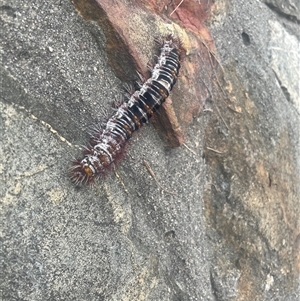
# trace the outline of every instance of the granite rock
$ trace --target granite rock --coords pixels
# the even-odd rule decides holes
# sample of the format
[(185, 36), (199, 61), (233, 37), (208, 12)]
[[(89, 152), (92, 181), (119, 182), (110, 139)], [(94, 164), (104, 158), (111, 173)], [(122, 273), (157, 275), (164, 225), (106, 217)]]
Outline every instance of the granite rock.
[[(286, 1), (200, 1), (183, 1), (179, 8), (165, 0), (155, 7), (155, 2), (137, 1), (130, 18), (120, 28), (121, 16), (107, 13), (106, 1), (84, 1), (102, 11), (96, 19), (97, 11), (88, 18), (77, 4), (83, 1), (40, 1), (2, 0), (0, 8), (1, 46), (0, 192), (1, 198), (1, 296), (3, 300), (271, 300), (299, 301), (300, 241), (300, 177), (299, 50), (299, 9), (291, 0), (284, 10), (281, 4)], [(104, 110), (111, 112), (110, 103), (122, 90), (122, 82), (135, 80), (134, 69), (146, 73), (146, 62), (153, 59), (154, 49), (153, 37), (167, 30), (179, 34), (188, 50), (179, 78), (167, 107), (157, 122), (163, 125), (170, 120), (180, 127), (179, 137), (185, 139), (184, 145), (175, 149), (151, 123), (133, 137), (124, 159), (115, 170), (93, 187), (76, 188), (69, 180), (68, 167), (73, 157), (79, 154), (78, 145), (86, 143), (88, 127), (102, 120)], [(143, 159), (149, 163), (159, 185), (153, 179), (143, 164)], [(112, 1), (127, 10), (129, 1)]]

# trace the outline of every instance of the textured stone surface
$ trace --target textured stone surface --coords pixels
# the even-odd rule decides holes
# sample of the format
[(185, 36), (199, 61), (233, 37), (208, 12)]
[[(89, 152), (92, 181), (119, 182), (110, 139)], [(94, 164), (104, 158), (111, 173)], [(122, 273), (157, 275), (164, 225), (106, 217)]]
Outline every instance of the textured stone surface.
[[(225, 73), (222, 85), (228, 96), (213, 100), (212, 105), (218, 107), (207, 126), (205, 142), (206, 146), (205, 156), (212, 187), (205, 197), (207, 220), (220, 236), (217, 260), (212, 276), (217, 300), (297, 300), (299, 296), (299, 241), (300, 237), (299, 212), (299, 156), (300, 125), (298, 108), (299, 100), (299, 41), (294, 33), (285, 31), (283, 26), (289, 21), (273, 13), (268, 6), (256, 5), (252, 2), (242, 1), (242, 3), (231, 3), (216, 16), (211, 28)], [(236, 295), (230, 298), (230, 287), (236, 287)]]
[(299, 23), (300, 17), (300, 6), (298, 1), (296, 0), (286, 0), (288, 1), (282, 0), (264, 0), (265, 3), (273, 10), (284, 18), (288, 20), (294, 21), (298, 21)]
[[(170, 16), (175, 7), (165, 7), (162, 0), (155, 10), (155, 2), (144, 3), (143, 11), (136, 5), (130, 28), (118, 28), (116, 32), (127, 31), (117, 48), (131, 35), (137, 52), (124, 49), (127, 60), (120, 66), (128, 78), (139, 63), (141, 67), (154, 57), (153, 37), (161, 32), (177, 30), (186, 36), (189, 53), (183, 64), (182, 75), (172, 95), (174, 113), (180, 123), (187, 115), (186, 107), (190, 106), (190, 119), (183, 124), (186, 147), (171, 149), (152, 125), (145, 127), (133, 139), (126, 157), (113, 173), (94, 187), (77, 189), (69, 182), (67, 170), (70, 159), (78, 153), (76, 145), (86, 143), (86, 128), (101, 119), (101, 112), (121, 90), (120, 74), (113, 63), (104, 20), (84, 19), (69, 1), (39, 1), (1, 0), (1, 114), (0, 131), (1, 258), (2, 300), (284, 300), (295, 301), (299, 299), (300, 241), (299, 229), (300, 201), (300, 150), (299, 91), (293, 79), (299, 78), (299, 22), (299, 12), (290, 0), (289, 11), (282, 10), (280, 1), (215, 1), (211, 19), (197, 10), (211, 30), (221, 67), (215, 69), (215, 76), (203, 58), (206, 47), (199, 48), (199, 36), (210, 33), (194, 21), (185, 22), (182, 17), (188, 15), (188, 4)], [(142, 163), (146, 159), (163, 188), (176, 192), (173, 196), (159, 188)], [(189, 96), (198, 94), (201, 98), (189, 100)], [(279, 52), (286, 48), (285, 56)]]
[(272, 68), (276, 75), (276, 77), (285, 95), (286, 99), (292, 103), (299, 114), (300, 114), (300, 75), (299, 71), (300, 65), (300, 44), (298, 39), (294, 36), (289, 34), (279, 22), (274, 21), (270, 21), (271, 37), (269, 45), (269, 48), (271, 60), (270, 60)]

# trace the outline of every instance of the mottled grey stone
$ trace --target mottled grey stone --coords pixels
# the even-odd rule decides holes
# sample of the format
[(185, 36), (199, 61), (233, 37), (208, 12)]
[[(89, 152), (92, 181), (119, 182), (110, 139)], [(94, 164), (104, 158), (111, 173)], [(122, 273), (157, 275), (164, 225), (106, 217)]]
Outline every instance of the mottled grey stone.
[(296, 37), (289, 34), (279, 22), (275, 22), (270, 20), (271, 37), (270, 41), (269, 46), (271, 65), (275, 73), (279, 83), (288, 101), (292, 102), (299, 114), (300, 114), (300, 45), (299, 41)]
[[(118, 168), (93, 188), (75, 188), (67, 177), (70, 159), (78, 154), (77, 144), (86, 143), (86, 128), (101, 119), (101, 112), (121, 90), (121, 84), (107, 63), (104, 36), (100, 27), (92, 22), (84, 21), (69, 1), (40, 1), (2, 0), (0, 10), (1, 14), (0, 159), (1, 231), (1, 296), (3, 300), (230, 300), (299, 301), (299, 252), (300, 248), (299, 221), (300, 127), (296, 84), (291, 81), (293, 71), (297, 73), (293, 50), (281, 60), (276, 48), (288, 47), (292, 49), (299, 39), (293, 28), (299, 27), (294, 21), (286, 33), (281, 25), (287, 20), (259, 1), (215, 1), (222, 9), (209, 23), (224, 72), (220, 82), (226, 94), (215, 92), (210, 105), (213, 112), (205, 111), (194, 118), (186, 138), (186, 144), (192, 151), (185, 147), (170, 149), (150, 124), (133, 138), (126, 156)], [(171, 195), (160, 189), (142, 164), (143, 158), (149, 162), (159, 182), (168, 190), (174, 191), (177, 195)], [(217, 154), (208, 150), (207, 146), (224, 152)], [(285, 63), (289, 57), (294, 62), (290, 65)]]

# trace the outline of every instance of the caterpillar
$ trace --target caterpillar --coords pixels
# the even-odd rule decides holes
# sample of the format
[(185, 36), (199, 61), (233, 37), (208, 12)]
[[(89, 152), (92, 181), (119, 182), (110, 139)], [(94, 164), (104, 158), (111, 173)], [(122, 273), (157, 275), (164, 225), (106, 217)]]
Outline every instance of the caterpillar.
[(108, 169), (114, 166), (115, 161), (121, 156), (127, 142), (132, 136), (133, 132), (137, 131), (140, 127), (150, 119), (169, 95), (177, 79), (180, 67), (180, 62), (185, 51), (180, 40), (169, 35), (160, 40), (156, 39), (155, 42), (159, 45), (160, 53), (154, 66), (151, 70), (151, 77), (139, 85), (139, 89), (132, 92), (127, 101), (121, 103), (113, 116), (109, 118), (103, 128), (94, 130), (94, 132), (91, 136), (88, 146), (83, 148), (83, 158), (74, 160), (71, 167), (71, 180), (77, 185), (93, 183), (97, 175), (104, 175)]

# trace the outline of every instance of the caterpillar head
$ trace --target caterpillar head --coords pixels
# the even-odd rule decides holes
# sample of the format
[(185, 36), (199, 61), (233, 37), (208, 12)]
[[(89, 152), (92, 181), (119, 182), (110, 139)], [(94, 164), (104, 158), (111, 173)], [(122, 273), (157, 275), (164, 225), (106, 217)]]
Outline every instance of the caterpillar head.
[(95, 180), (95, 175), (96, 173), (93, 167), (90, 163), (87, 157), (83, 158), (85, 159), (79, 160), (75, 160), (72, 162), (71, 173), (71, 179), (75, 184), (79, 186), (83, 184), (93, 184)]

